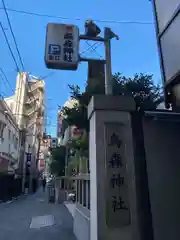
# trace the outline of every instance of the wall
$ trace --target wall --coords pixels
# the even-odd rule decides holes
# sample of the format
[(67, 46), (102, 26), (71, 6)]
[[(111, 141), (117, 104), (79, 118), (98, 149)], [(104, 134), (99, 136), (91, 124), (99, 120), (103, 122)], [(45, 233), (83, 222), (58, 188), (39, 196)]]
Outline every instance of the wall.
[(68, 129), (67, 127), (64, 134), (64, 138), (62, 140), (61, 145), (66, 145), (71, 136), (71, 128), (69, 125)]
[(78, 240), (90, 240), (90, 211), (86, 208), (80, 205), (81, 204), (76, 204), (76, 206), (74, 216), (73, 230), (75, 235)]
[(23, 127), (25, 122), (24, 121), (23, 117), (24, 109), (24, 104), (26, 96), (27, 80), (27, 73), (18, 73), (17, 79), (16, 82), (16, 88), (14, 98), (14, 105), (12, 110), (14, 115), (16, 116), (18, 126)]
[(180, 143), (180, 122), (160, 121), (155, 121), (148, 117), (145, 117), (143, 121), (144, 140), (145, 148), (147, 171), (149, 187), (150, 203), (151, 206), (152, 222), (154, 233), (154, 240), (167, 240), (171, 239), (175, 240), (179, 240), (180, 236), (180, 192), (179, 188), (180, 184), (180, 159), (179, 155)]
[[(3, 132), (3, 139), (0, 145), (0, 149), (1, 157), (5, 158), (4, 159), (4, 161), (3, 161), (6, 167), (7, 168), (2, 170), (10, 171), (14, 171), (14, 169), (18, 168), (19, 158), (19, 130), (15, 122), (15, 120), (12, 114), (12, 113), (3, 100), (1, 100), (0, 103), (0, 121), (1, 121), (6, 124), (6, 125)], [(13, 169), (11, 163), (12, 162), (14, 162), (16, 159), (16, 164), (13, 165)], [(8, 163), (9, 160), (9, 165)]]

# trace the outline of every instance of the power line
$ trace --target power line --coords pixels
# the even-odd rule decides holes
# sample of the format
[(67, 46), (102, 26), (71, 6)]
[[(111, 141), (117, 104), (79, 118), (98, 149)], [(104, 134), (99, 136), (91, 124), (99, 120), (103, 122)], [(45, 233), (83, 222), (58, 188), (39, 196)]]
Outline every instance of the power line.
[[(6, 45), (7, 44), (12, 57), (16, 66), (16, 71), (19, 72), (20, 72), (20, 70), (18, 64), (11, 48), (10, 44), (8, 40), (8, 38), (1, 22), (0, 21), (0, 26), (1, 28), (6, 41)], [(34, 95), (32, 96), (35, 102), (34, 110), (36, 108), (37, 102), (36, 104), (36, 100), (34, 96)], [(6, 80), (6, 82), (7, 82), (9, 83), (7, 78), (5, 74), (3, 74)], [(28, 88), (31, 90), (30, 85), (29, 87), (29, 83), (27, 83)], [(31, 102), (31, 97), (28, 96), (28, 97)], [(21, 66), (24, 68), (24, 65)]]
[(80, 53), (81, 55), (87, 52), (93, 48), (95, 49), (102, 44), (98, 42), (96, 42), (91, 45), (88, 45), (90, 46), (86, 48), (88, 49), (86, 49)]
[(89, 44), (88, 40), (87, 39), (86, 43), (90, 48), (91, 46), (91, 53), (93, 51), (97, 53), (101, 59), (102, 57), (103, 59), (103, 56), (99, 54), (97, 50), (96, 50), (98, 46), (94, 47), (94, 46)]
[(16, 66), (17, 73), (18, 71), (19, 73), (19, 68), (16, 60), (12, 50), (10, 44), (8, 40), (8, 38), (3, 27), (2, 23), (0, 21), (0, 26), (2, 30), (4, 36), (7, 44), (12, 57)]
[(24, 69), (24, 66), (21, 56), (17, 43), (15, 35), (13, 31), (11, 23), (9, 17), (5, 4), (4, 0), (2, 0), (2, 2), (5, 14), (9, 25), (12, 36), (14, 41), (15, 45), (19, 58), (20, 62), (22, 66), (24, 72), (25, 67)]
[[(8, 40), (8, 38), (1, 22), (0, 21), (0, 26), (2, 30), (4, 36), (10, 52), (16, 66), (16, 71), (19, 72), (20, 72), (18, 64), (11, 48), (10, 44)], [(28, 83), (27, 85), (30, 90), (32, 89), (30, 87)], [(31, 100), (31, 99), (28, 95), (29, 100)], [(34, 97), (33, 95), (33, 97), (35, 101), (36, 104), (36, 101)], [(35, 104), (34, 109), (36, 106)]]
[(4, 77), (5, 78), (5, 83), (4, 81), (3, 77), (2, 77), (4, 84), (6, 83), (13, 93), (14, 93), (14, 90), (11, 85), (7, 77), (2, 68), (0, 68), (0, 71)]
[[(64, 20), (69, 20), (73, 18), (60, 16), (54, 15), (44, 14), (40, 13), (32, 12), (21, 10), (10, 8), (6, 8), (7, 12), (8, 11), (14, 12), (22, 14), (31, 15), (39, 17), (54, 18)], [(98, 22), (104, 23), (121, 24), (130, 24), (147, 25), (151, 25), (154, 23), (152, 22), (135, 21), (128, 21), (112, 20), (105, 20), (97, 19), (93, 19), (93, 21)], [(79, 18), (74, 18), (74, 20), (79, 21), (83, 21), (83, 19)], [(0, 8), (0, 9), (4, 9), (2, 8)]]
[[(2, 0), (3, 7), (4, 11), (5, 12), (9, 27), (10, 27), (10, 30), (15, 44), (16, 50), (18, 54), (21, 65), (24, 72), (25, 72), (25, 69), (22, 59), (17, 43), (15, 35), (12, 28), (8, 13), (7, 12), (7, 8), (6, 8), (4, 0)], [(36, 101), (34, 97), (34, 96), (32, 96), (35, 102), (35, 103), (34, 110), (36, 105)], [(30, 90), (30, 87), (28, 83), (27, 85)], [(28, 96), (29, 100), (31, 100), (30, 96), (29, 98)]]
[[(7, 84), (3, 77), (1, 73), (0, 74), (0, 81), (1, 79), (0, 83), (2, 81), (3, 84), (8, 88)], [(1, 93), (0, 95), (1, 97)], [(1, 92), (2, 94), (2, 91)]]

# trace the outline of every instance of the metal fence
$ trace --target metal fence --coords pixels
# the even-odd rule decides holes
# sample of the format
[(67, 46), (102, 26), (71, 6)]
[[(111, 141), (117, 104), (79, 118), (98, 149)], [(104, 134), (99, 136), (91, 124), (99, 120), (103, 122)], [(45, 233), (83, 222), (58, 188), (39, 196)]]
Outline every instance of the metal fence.
[(90, 211), (90, 178), (89, 174), (81, 174), (83, 175), (76, 176), (71, 178), (72, 182), (73, 181), (75, 188), (76, 198), (76, 202), (84, 207), (88, 208)]

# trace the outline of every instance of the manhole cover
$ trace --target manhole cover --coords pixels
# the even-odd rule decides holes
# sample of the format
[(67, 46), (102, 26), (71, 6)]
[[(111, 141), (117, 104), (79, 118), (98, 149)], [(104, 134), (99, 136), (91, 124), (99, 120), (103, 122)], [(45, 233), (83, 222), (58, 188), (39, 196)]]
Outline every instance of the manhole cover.
[(55, 220), (53, 215), (47, 215), (45, 216), (41, 216), (33, 217), (30, 225), (30, 228), (39, 229), (45, 227), (53, 226), (55, 224)]

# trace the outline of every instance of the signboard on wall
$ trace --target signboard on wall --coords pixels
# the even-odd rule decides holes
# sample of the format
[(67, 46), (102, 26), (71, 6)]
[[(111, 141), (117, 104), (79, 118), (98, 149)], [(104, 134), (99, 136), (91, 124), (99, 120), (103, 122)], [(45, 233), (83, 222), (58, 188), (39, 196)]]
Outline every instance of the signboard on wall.
[(180, 36), (179, 32), (180, 18), (180, 0), (152, 0), (154, 9), (157, 34), (158, 46), (160, 55), (162, 75), (163, 75), (164, 85), (166, 86), (170, 84), (174, 81), (178, 79), (177, 78), (180, 74)]
[(47, 26), (46, 35), (45, 57), (45, 61), (46, 65), (48, 68), (57, 69), (72, 70), (76, 70), (78, 66), (79, 58), (79, 31), (78, 27), (74, 25), (66, 24), (49, 23)]

